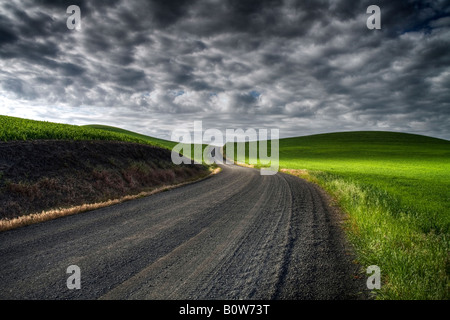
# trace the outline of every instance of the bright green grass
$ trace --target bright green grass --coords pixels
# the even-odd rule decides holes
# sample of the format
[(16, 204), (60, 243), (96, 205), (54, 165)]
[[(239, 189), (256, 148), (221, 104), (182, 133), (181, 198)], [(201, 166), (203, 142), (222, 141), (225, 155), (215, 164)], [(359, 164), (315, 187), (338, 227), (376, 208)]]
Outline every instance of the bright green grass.
[(89, 128), (99, 129), (103, 130), (116, 133), (122, 134), (142, 140), (148, 141), (149, 143), (166, 147), (168, 149), (172, 149), (177, 143), (172, 141), (156, 138), (141, 134), (116, 127), (101, 125), (95, 124), (97, 125), (87, 125), (82, 127)]
[[(31, 120), (14, 117), (0, 115), (0, 141), (35, 140), (42, 139), (73, 140), (101, 140), (131, 142), (145, 144), (165, 148), (171, 150), (178, 143), (171, 141), (165, 140), (152, 137), (115, 127), (100, 125), (92, 125), (80, 126), (41, 121)], [(198, 162), (204, 163), (203, 159), (194, 157), (194, 149), (196, 145), (193, 144), (190, 146), (183, 145), (185, 150), (191, 149), (191, 158)], [(202, 145), (202, 151), (207, 146)]]
[(29, 140), (47, 139), (68, 140), (101, 140), (116, 141), (133, 142), (146, 144), (163, 147), (167, 148), (167, 143), (163, 140), (158, 139), (136, 134), (132, 135), (125, 132), (109, 130), (101, 130), (93, 127), (72, 125), (32, 120), (0, 115), (0, 141)]
[(450, 215), (450, 141), (443, 140), (417, 135), (387, 132), (346, 132), (285, 139), (280, 139), (280, 168), (306, 169), (308, 173), (301, 175), (318, 183), (336, 197), (343, 209), (350, 215), (346, 229), (350, 239), (355, 246), (360, 263), (365, 267), (376, 264), (382, 269), (383, 282), (382, 289), (375, 295), (380, 299), (449, 299), (449, 259), (450, 239), (449, 235)]

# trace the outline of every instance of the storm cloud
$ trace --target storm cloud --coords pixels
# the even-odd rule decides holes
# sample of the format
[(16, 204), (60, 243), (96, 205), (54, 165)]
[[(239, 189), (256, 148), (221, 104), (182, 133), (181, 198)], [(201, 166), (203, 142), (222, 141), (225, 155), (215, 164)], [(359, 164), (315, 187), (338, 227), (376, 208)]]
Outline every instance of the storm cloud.
[[(171, 131), (181, 126), (192, 127), (195, 120), (204, 120), (203, 128), (279, 128), (281, 137), (295, 136), (326, 132), (360, 130), (402, 131), (450, 139), (450, 1), (438, 0), (423, 1), (269, 0), (87, 1), (36, 1), (17, 0), (0, 3), (0, 114), (78, 124), (99, 123), (113, 125), (163, 138), (170, 138)], [(82, 30), (69, 30), (66, 25), (68, 5), (77, 5), (81, 8)], [(373, 4), (381, 8), (381, 30), (370, 30), (366, 27), (367, 7)]]

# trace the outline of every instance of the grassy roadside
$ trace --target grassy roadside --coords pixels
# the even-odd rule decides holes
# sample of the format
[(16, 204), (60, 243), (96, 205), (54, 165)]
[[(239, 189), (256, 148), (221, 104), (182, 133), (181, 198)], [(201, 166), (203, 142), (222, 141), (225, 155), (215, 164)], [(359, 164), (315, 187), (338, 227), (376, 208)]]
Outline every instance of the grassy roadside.
[(450, 217), (450, 141), (414, 135), (384, 132), (355, 132), (318, 135), (280, 140), (280, 169), (318, 184), (335, 198), (344, 211), (348, 214), (345, 230), (356, 251), (359, 261), (364, 268), (371, 265), (378, 265), (381, 269), (383, 287), (375, 292), (377, 299), (449, 299), (450, 261), (449, 257), (450, 243), (449, 231)]
[(405, 207), (399, 206), (399, 200), (382, 189), (352, 181), (340, 176), (319, 171), (303, 171), (289, 170), (289, 173), (318, 184), (336, 199), (341, 207), (349, 216), (345, 226), (345, 230), (351, 242), (355, 247), (359, 262), (362, 266), (378, 265), (381, 269), (382, 279), (382, 289), (374, 292), (377, 299), (398, 299), (413, 300), (448, 299), (448, 285), (449, 281), (448, 266), (448, 252), (449, 248), (448, 233), (432, 230), (424, 232), (422, 228), (424, 220), (417, 217), (417, 213), (406, 213)]

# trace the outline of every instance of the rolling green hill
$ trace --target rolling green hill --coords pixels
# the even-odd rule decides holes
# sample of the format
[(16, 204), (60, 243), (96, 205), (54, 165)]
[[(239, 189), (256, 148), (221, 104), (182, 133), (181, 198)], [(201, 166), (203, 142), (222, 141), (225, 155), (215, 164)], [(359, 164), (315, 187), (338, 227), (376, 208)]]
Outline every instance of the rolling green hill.
[(360, 263), (365, 267), (372, 265), (377, 265), (382, 269), (383, 285), (376, 297), (383, 299), (449, 299), (449, 259), (450, 239), (449, 235), (450, 215), (450, 141), (418, 135), (390, 132), (342, 132), (283, 139), (279, 140), (280, 169), (317, 183), (333, 195), (349, 217), (346, 226), (346, 231), (357, 252)]
[(153, 145), (159, 145), (164, 147), (168, 149), (172, 149), (177, 143), (172, 141), (156, 138), (141, 134), (123, 129), (115, 127), (95, 124), (96, 125), (86, 125), (81, 127), (86, 128), (88, 128), (99, 129), (124, 135), (141, 140), (147, 141), (148, 142)]
[(448, 232), (450, 215), (443, 215), (444, 212), (450, 213), (450, 141), (416, 135), (385, 132), (356, 132), (354, 133), (338, 133), (280, 140), (280, 167), (285, 168), (314, 170), (326, 172), (330, 176), (336, 176), (344, 178), (349, 181), (357, 181), (359, 185), (383, 190), (397, 199), (399, 208), (406, 208), (405, 213), (418, 216), (426, 214), (426, 219), (421, 219), (421, 224), (416, 226), (426, 233), (433, 229), (437, 232)]
[(39, 140), (45, 139), (50, 140), (98, 140), (115, 141), (132, 142), (152, 145), (166, 148), (171, 148), (171, 142), (138, 134), (117, 128), (102, 126), (80, 126), (41, 121), (32, 120), (0, 115), (0, 141), (16, 141)]
[[(123, 129), (115, 127), (97, 124), (81, 126), (56, 123), (44, 121), (39, 121), (0, 115), (0, 141), (9, 141), (48, 140), (73, 140), (80, 141), (93, 140), (116, 141), (139, 143), (155, 146), (171, 150), (178, 142), (171, 141), (152, 137)], [(183, 145), (183, 151), (190, 147), (191, 151), (191, 158), (200, 163), (204, 163), (203, 159), (194, 157), (194, 149), (196, 145)], [(202, 151), (208, 145), (202, 144)]]

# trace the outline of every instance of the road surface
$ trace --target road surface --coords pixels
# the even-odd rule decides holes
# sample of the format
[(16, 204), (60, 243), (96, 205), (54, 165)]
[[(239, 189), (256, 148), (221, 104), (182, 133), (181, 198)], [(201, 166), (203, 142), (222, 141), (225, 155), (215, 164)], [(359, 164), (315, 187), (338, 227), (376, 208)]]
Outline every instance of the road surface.
[[(324, 195), (314, 186), (298, 178), (281, 173), (271, 176), (261, 176), (258, 170), (230, 165), (222, 165), (222, 172), (205, 180), (165, 192), (113, 206), (0, 233), (0, 299), (224, 299), (228, 300), (241, 299), (356, 299), (361, 297), (362, 280), (355, 280), (358, 267), (351, 262), (352, 258), (342, 234), (337, 214), (330, 208)], [(67, 279), (72, 275), (66, 272), (70, 265), (79, 266), (81, 289), (67, 289)]]

